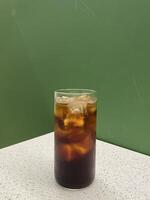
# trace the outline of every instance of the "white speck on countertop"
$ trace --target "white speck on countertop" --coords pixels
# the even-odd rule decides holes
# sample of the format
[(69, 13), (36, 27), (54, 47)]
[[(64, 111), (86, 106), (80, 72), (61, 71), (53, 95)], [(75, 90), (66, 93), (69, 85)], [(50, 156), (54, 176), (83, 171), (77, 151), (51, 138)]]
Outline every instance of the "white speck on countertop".
[(0, 150), (0, 200), (61, 200), (59, 199), (68, 200), (76, 200), (77, 196), (81, 200), (150, 200), (150, 157), (145, 155), (128, 150), (120, 147), (97, 140), (96, 172), (95, 180), (92, 185), (84, 189), (78, 190), (68, 190), (56, 184), (54, 177), (54, 152), (53, 133), (29, 140)]

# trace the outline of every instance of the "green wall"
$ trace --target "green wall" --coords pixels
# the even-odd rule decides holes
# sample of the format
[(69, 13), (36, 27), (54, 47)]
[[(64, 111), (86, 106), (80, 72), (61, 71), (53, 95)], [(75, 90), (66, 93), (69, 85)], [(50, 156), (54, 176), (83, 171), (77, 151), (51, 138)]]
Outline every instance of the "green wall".
[(145, 153), (150, 155), (150, 64), (150, 1), (146, 0), (65, 0), (1, 0), (0, 3), (0, 147), (2, 147), (49, 132), (53, 129), (53, 91), (58, 88), (91, 88), (97, 90), (99, 99), (98, 112), (98, 128), (97, 137), (103, 140), (141, 152)]

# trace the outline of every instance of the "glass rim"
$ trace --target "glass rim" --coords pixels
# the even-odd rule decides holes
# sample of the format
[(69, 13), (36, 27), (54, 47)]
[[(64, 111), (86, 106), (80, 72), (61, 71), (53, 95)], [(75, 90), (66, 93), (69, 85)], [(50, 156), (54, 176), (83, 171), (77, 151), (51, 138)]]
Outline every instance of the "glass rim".
[(67, 95), (91, 95), (96, 94), (96, 91), (91, 89), (80, 89), (72, 88), (74, 89), (69, 88), (67, 89), (58, 89), (54, 91), (56, 93), (54, 94)]

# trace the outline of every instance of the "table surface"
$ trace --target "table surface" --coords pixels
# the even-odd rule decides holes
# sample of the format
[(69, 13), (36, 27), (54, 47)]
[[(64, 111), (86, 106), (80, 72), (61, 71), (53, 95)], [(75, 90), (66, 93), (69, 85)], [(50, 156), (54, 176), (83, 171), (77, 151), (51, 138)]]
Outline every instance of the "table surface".
[(138, 153), (107, 143), (97, 140), (96, 169), (96, 178), (92, 185), (86, 188), (79, 190), (68, 190), (55, 183), (53, 166), (54, 152), (53, 153), (54, 146), (53, 133), (51, 133), (14, 145), (8, 147), (0, 150), (0, 200), (54, 200), (75, 200), (78, 198), (82, 200), (150, 200), (150, 157), (142, 154)]

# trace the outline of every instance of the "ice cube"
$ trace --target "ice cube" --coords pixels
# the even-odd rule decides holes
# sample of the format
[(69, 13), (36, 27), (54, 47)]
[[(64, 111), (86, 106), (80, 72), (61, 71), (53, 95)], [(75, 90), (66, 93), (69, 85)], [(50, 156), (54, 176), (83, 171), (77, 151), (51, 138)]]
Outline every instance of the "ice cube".
[(83, 155), (87, 153), (88, 149), (84, 147), (80, 144), (75, 144), (73, 145), (74, 151), (78, 154)]
[(56, 102), (58, 103), (65, 104), (69, 103), (70, 99), (70, 98), (66, 96), (62, 96), (60, 97), (56, 97)]
[(96, 102), (96, 97), (89, 97), (88, 100), (88, 104), (95, 104)]
[(90, 135), (87, 135), (84, 140), (79, 143), (77, 143), (73, 145), (74, 149), (78, 155), (83, 155), (89, 152), (91, 149), (93, 145), (93, 141)]
[(80, 158), (80, 156), (83, 156), (89, 152), (93, 146), (93, 144), (94, 144), (92, 139), (89, 135), (84, 138), (86, 139), (83, 139), (83, 141), (76, 143), (67, 144), (66, 142), (66, 144), (62, 144), (58, 145), (57, 149), (58, 149), (59, 154), (64, 160), (68, 161), (72, 161), (72, 160)]
[(65, 138), (71, 134), (73, 132), (69, 129), (61, 128), (61, 127), (57, 125), (55, 128), (56, 137), (57, 136), (60, 138)]
[(94, 113), (96, 110), (96, 104), (88, 104), (87, 109), (88, 112), (90, 113)]
[(87, 103), (86, 105), (84, 101), (84, 104), (83, 102), (75, 101), (77, 102), (72, 102), (68, 104), (69, 109), (71, 113), (76, 114), (86, 114), (87, 110), (86, 107)]
[(56, 103), (54, 113), (55, 111), (55, 116), (62, 120), (63, 120), (63, 118), (67, 115), (68, 111), (68, 107), (64, 104)]
[(92, 96), (86, 95), (82, 95), (78, 97), (78, 100), (83, 103), (85, 104), (90, 103), (88, 104), (92, 104), (96, 102), (96, 98)]
[(74, 158), (73, 147), (71, 145), (67, 144), (61, 144), (63, 145), (59, 145), (58, 149), (59, 147), (59, 152), (61, 156), (62, 156), (64, 160), (69, 161), (70, 161)]
[(82, 108), (80, 104), (77, 103), (79, 102), (71, 102), (71, 104), (70, 102), (68, 106), (71, 113), (83, 113), (83, 112)]
[(89, 96), (87, 95), (82, 95), (78, 97), (79, 102), (80, 101), (82, 101), (86, 102), (88, 100)]
[(64, 125), (67, 126), (71, 126), (69, 125), (76, 127), (83, 127), (84, 125), (84, 119), (83, 115), (79, 114), (73, 114), (69, 113), (65, 119), (64, 121)]

